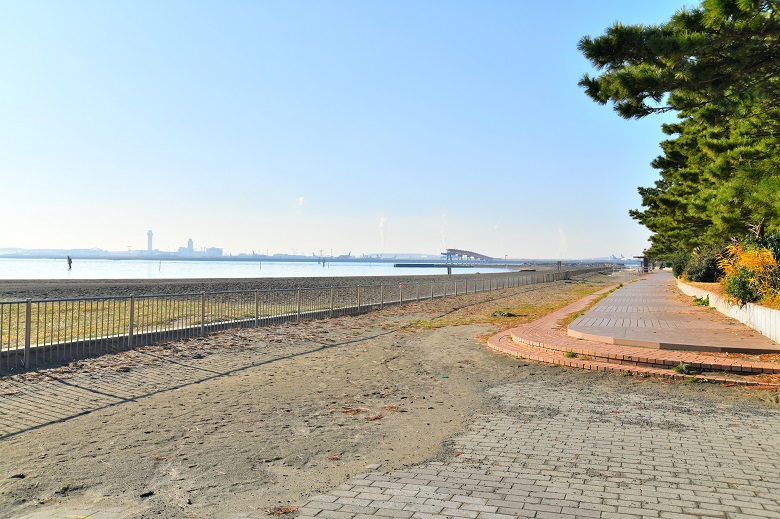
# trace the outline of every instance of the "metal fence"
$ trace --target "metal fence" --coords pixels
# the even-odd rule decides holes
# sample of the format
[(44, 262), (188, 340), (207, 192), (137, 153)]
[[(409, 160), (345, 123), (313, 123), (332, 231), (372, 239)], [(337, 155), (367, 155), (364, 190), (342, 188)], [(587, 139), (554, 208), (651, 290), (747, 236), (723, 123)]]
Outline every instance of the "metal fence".
[(235, 291), (39, 300), (8, 301), (0, 303), (0, 375), (69, 362), (76, 359), (135, 348), (146, 345), (202, 335), (231, 328), (266, 326), (270, 324), (356, 314), (410, 302), (568, 279), (572, 273), (582, 274), (600, 271), (603, 267), (570, 271), (483, 277), (436, 281), (278, 290)]

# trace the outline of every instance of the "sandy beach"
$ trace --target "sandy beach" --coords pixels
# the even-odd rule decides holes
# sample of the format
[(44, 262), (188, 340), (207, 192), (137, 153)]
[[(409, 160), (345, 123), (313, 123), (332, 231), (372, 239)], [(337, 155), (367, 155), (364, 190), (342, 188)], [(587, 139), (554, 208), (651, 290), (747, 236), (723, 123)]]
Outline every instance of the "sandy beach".
[(207, 279), (142, 279), (108, 280), (0, 280), (0, 300), (45, 299), (109, 296), (121, 296), (155, 294), (171, 294), (207, 292), (251, 290), (277, 290), (281, 289), (409, 283), (426, 283), (450, 280), (501, 278), (510, 275), (530, 275), (558, 270), (555, 266), (547, 265), (534, 266), (535, 272), (499, 273), (484, 274), (476, 272), (467, 274), (441, 275), (423, 275), (324, 277), (237, 278)]
[[(529, 381), (624, 390), (639, 387), (649, 395), (673, 391), (693, 394), (706, 389), (546, 366), (499, 355), (485, 348), (485, 338), (499, 329), (518, 325), (620, 280), (599, 274), (580, 279), (423, 302), (350, 317), (225, 332), (82, 361), (66, 367), (0, 379), (2, 410), (0, 514), (5, 517), (40, 517), (99, 507), (117, 509), (117, 517), (240, 517), (293, 505), (314, 494), (329, 491), (358, 473), (400, 469), (425, 461), (457, 456), (450, 441), (465, 431), (473, 417), (490, 410), (496, 399), (488, 390), (509, 383)], [(767, 398), (759, 393), (710, 386), (705, 390), (718, 400), (751, 402)]]

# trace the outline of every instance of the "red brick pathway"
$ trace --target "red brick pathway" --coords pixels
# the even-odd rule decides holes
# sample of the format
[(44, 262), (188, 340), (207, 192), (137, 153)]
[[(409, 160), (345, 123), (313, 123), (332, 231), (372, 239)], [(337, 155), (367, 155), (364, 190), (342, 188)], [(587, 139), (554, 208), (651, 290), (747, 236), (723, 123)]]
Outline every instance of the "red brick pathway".
[[(490, 339), (489, 346), (499, 351), (533, 360), (567, 366), (626, 374), (676, 379), (702, 380), (749, 385), (780, 385), (756, 374), (780, 374), (780, 364), (703, 353), (694, 349), (728, 352), (730, 343), (735, 351), (780, 352), (780, 347), (755, 331), (710, 309), (687, 304), (674, 287), (674, 279), (667, 273), (656, 273), (614, 291), (573, 323), (573, 338), (559, 322), (572, 314), (581, 311), (608, 289), (563, 308), (535, 322), (503, 332)], [(671, 369), (681, 363), (688, 364), (695, 374), (677, 373)]]
[(682, 295), (676, 287), (674, 276), (667, 272), (658, 272), (645, 279), (627, 285), (611, 294), (569, 325), (568, 334), (573, 337), (614, 344), (662, 349), (741, 353), (780, 353), (780, 345), (733, 319), (729, 318), (710, 308), (691, 305), (691, 298)]

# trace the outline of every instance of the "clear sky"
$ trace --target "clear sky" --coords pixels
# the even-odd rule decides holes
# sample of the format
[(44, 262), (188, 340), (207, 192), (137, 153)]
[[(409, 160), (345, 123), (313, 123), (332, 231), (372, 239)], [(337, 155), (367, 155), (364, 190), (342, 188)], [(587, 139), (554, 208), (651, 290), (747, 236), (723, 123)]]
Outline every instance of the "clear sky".
[(660, 153), (660, 117), (628, 122), (588, 99), (576, 83), (591, 68), (575, 47), (582, 35), (598, 36), (615, 21), (649, 24), (663, 22), (687, 2), (669, 0), (455, 1), (321, 1), (0, 1), (0, 247), (146, 249), (146, 230), (153, 229), (156, 249), (174, 250), (193, 238), (196, 247), (222, 246), (226, 252), (349, 253), (441, 252), (444, 247), (467, 249), (498, 257), (567, 259), (642, 253), (650, 233), (627, 216), (627, 211), (640, 205), (636, 187), (651, 185), (657, 176), (648, 163)]

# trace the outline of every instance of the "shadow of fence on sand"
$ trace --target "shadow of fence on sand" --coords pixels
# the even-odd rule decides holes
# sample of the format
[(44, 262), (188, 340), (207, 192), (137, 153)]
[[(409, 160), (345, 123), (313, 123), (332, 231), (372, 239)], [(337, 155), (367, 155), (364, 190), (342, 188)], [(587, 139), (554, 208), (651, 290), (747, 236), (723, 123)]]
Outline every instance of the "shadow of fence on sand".
[(239, 373), (243, 371), (353, 343), (357, 343), (398, 332), (398, 330), (389, 330), (335, 343), (324, 344), (313, 341), (297, 345), (266, 344), (234, 351), (213, 350), (214, 354), (185, 357), (163, 357), (140, 350), (135, 352), (151, 357), (152, 363), (128, 370), (102, 371), (96, 375), (87, 371), (61, 374), (52, 372), (45, 375), (42, 381), (35, 383), (26, 382), (4, 390), (0, 399), (0, 440), (5, 439), (52, 424), (66, 421), (94, 412), (118, 406)]

